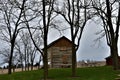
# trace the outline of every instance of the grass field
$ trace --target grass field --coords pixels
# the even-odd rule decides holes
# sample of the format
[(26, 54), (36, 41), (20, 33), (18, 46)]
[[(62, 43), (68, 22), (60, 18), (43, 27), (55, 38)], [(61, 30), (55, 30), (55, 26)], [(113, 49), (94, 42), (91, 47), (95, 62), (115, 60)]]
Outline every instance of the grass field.
[[(98, 67), (82, 68), (78, 68), (77, 71), (77, 77), (71, 77), (71, 69), (50, 69), (49, 72), (49, 80), (115, 80), (115, 78), (120, 78), (116, 75), (119, 75), (120, 71), (113, 71), (111, 67), (107, 67), (106, 66), (102, 67)], [(43, 77), (43, 70), (36, 70), (34, 71), (18, 72), (14, 73), (11, 75), (5, 74), (1, 74), (0, 76), (0, 80), (41, 80)]]

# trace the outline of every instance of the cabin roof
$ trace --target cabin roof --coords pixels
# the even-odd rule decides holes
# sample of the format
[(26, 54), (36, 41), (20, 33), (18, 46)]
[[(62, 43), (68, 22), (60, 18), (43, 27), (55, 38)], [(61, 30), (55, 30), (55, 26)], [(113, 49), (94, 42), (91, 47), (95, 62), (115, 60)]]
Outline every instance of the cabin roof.
[(64, 36), (63, 36), (59, 38), (48, 45), (47, 48), (50, 48), (52, 46), (56, 43), (63, 39), (64, 39), (71, 43), (72, 45), (72, 41), (67, 38)]
[[(104, 59), (108, 59), (113, 57), (111, 55), (107, 57)], [(120, 56), (117, 57), (120, 58)]]

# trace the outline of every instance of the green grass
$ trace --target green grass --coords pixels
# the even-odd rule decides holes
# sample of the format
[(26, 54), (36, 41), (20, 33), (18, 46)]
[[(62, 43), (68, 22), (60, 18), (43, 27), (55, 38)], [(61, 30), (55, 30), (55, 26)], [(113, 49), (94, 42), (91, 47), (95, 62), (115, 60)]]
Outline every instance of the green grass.
[[(71, 69), (50, 69), (49, 72), (49, 78), (52, 80), (115, 80), (115, 78), (119, 77), (117, 76), (120, 72), (120, 71), (115, 71), (111, 69), (113, 68), (109, 67), (106, 67), (106, 66), (104, 67), (99, 67), (83, 68), (78, 68), (77, 71), (77, 77), (71, 77)], [(41, 80), (43, 77), (43, 70), (37, 70), (33, 71), (19, 72), (14, 73), (11, 75), (6, 74), (0, 75), (0, 80)]]

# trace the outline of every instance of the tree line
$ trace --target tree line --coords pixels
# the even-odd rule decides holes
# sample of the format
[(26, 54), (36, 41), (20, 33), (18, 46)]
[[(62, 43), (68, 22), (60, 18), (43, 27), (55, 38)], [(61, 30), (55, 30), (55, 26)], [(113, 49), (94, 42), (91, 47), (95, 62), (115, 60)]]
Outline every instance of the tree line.
[[(29, 63), (29, 60), (33, 65), (34, 59), (36, 54), (40, 54), (42, 56), (44, 67), (44, 80), (46, 80), (48, 75), (48, 57), (47, 50), (48, 38), (49, 30), (54, 28), (58, 30), (59, 31), (65, 30), (67, 28), (61, 30), (59, 25), (62, 21), (63, 20), (59, 21), (60, 17), (64, 20), (64, 23), (67, 23), (70, 30), (71, 35), (70, 33), (72, 44), (72, 76), (76, 76), (76, 52), (80, 46), (80, 41), (82, 37), (82, 35), (86, 26), (86, 23), (90, 20), (94, 20), (95, 18), (99, 19), (103, 28), (99, 33), (99, 37), (95, 40), (98, 40), (105, 36), (107, 41), (107, 45), (109, 46), (111, 55), (112, 57), (113, 65), (113, 69), (115, 70), (119, 70), (120, 68), (120, 63), (118, 60), (118, 42), (119, 34), (120, 14), (120, 4), (119, 0), (20, 0), (22, 1), (16, 0), (0, 0), (0, 22), (1, 40), (5, 41), (9, 47), (8, 48), (7, 50), (6, 48), (0, 53), (7, 57), (7, 61), (9, 65), (8, 69), (8, 73), (11, 74), (12, 65), (14, 61), (14, 59), (19, 59), (18, 61), (22, 64), (24, 59), (25, 64)], [(39, 62), (40, 60), (41, 62), (41, 56), (40, 58)], [(78, 44), (76, 45), (73, 44)]]

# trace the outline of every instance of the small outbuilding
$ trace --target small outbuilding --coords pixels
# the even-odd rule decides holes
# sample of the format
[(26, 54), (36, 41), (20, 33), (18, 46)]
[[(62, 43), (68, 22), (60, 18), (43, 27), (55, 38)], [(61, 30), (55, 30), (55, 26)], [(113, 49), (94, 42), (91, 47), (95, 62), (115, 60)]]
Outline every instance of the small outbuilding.
[[(106, 60), (106, 65), (112, 65), (113, 61), (112, 63), (112, 56), (109, 56), (105, 58)], [(120, 62), (120, 55), (118, 58)]]
[(48, 46), (48, 60), (50, 68), (62, 68), (65, 67), (63, 68), (67, 67), (71, 67), (72, 65), (72, 43), (69, 39), (64, 36), (56, 40), (50, 44)]

